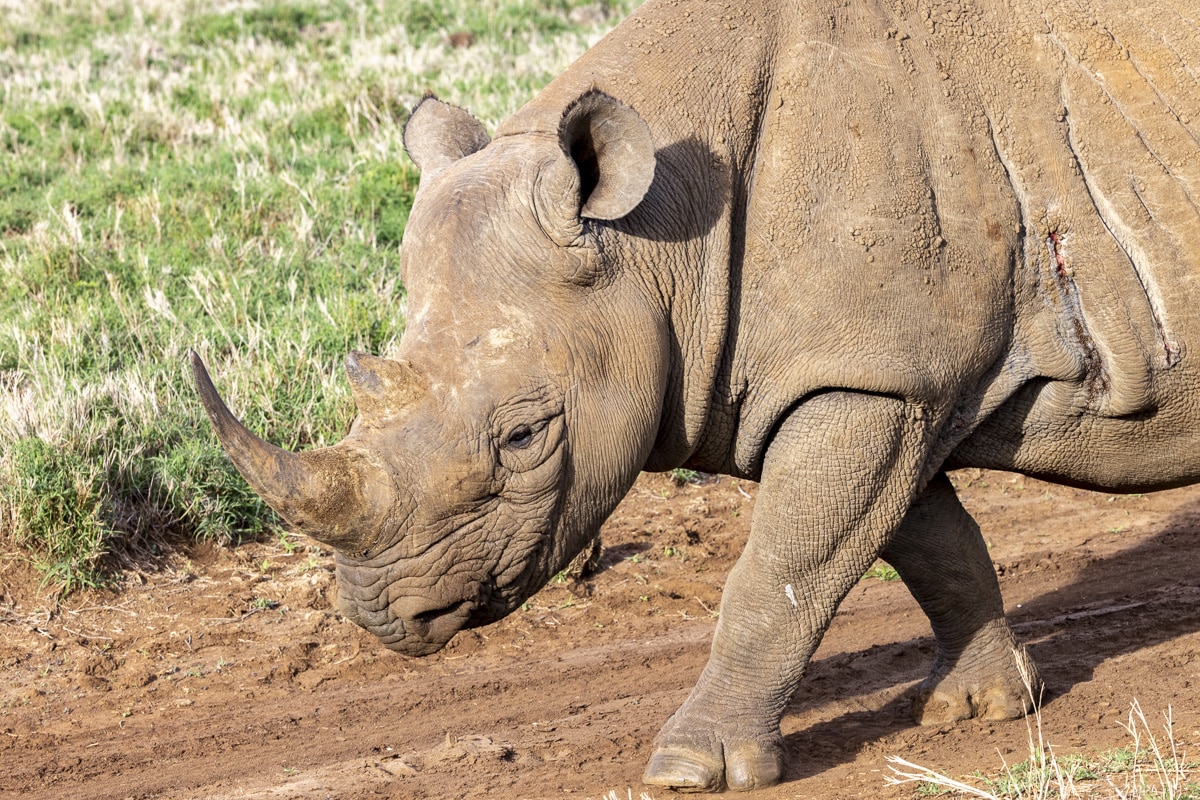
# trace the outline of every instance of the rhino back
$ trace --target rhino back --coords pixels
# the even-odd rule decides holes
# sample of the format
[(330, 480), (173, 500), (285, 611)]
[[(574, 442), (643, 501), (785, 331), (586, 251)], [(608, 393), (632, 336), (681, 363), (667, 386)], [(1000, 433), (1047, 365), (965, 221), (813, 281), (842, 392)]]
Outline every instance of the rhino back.
[[(1187, 340), (1199, 333), (1200, 231), (1197, 117), (1198, 11), (1167, 1), (1135, 12), (1118, 2), (1069, 3), (983, 2), (847, 4), (827, 14), (809, 16), (777, 61), (747, 228), (761, 227), (759, 250), (747, 247), (748, 258), (764, 261), (761, 278), (749, 262), (744, 273), (755, 315), (802, 291), (802, 312), (820, 318), (809, 353), (826, 354), (821, 373), (849, 368), (856, 352), (894, 362), (915, 361), (927, 394), (952, 397), (954, 381), (964, 382), (978, 422), (1027, 380), (1050, 379), (1055, 411), (1117, 418), (1147, 413), (1180, 396), (1176, 375)], [(979, 359), (990, 363), (1003, 352), (1008, 361), (997, 382), (975, 386)], [(928, 341), (955, 342), (964, 359), (923, 349)], [(905, 381), (873, 366), (874, 375), (887, 378), (875, 390), (893, 391)], [(781, 308), (763, 341), (787, 319), (796, 330), (795, 311)], [(863, 338), (871, 328), (903, 345), (887, 354), (887, 341)], [(996, 332), (1011, 308), (1011, 339)]]

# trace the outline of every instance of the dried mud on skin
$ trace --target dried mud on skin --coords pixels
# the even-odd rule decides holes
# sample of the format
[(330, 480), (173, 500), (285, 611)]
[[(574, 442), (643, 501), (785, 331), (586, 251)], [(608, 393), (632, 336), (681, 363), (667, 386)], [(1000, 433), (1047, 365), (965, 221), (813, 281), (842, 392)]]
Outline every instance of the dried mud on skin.
[[(50, 615), (26, 566), (0, 561), (0, 796), (39, 798), (536, 798), (640, 795), (640, 773), (659, 727), (687, 695), (706, 659), (721, 587), (749, 531), (755, 486), (725, 478), (677, 488), (664, 476), (644, 476), (605, 528), (601, 571), (582, 584), (551, 584), (506, 621), (460, 635), (443, 653), (420, 661), (396, 656), (332, 611), (331, 558), (269, 544), (195, 551), (161, 571), (131, 579), (121, 591), (75, 595)], [(1010, 616), (1039, 663), (1051, 692), (1043, 716), (1044, 735), (1058, 754), (1106, 749), (1129, 741), (1120, 725), (1136, 697), (1154, 723), (1172, 706), (1176, 741), (1194, 758), (1200, 750), (1200, 486), (1137, 497), (1086, 493), (1003, 473), (964, 471), (954, 476), (966, 505), (978, 517), (997, 564)], [(926, 621), (899, 581), (863, 580), (845, 601), (782, 723), (789, 757), (785, 784), (756, 794), (757, 798), (911, 797), (911, 789), (885, 787), (886, 756), (894, 754), (959, 777), (1027, 757), (1024, 721), (918, 728), (908, 721), (908, 697), (931, 663), (932, 643)]]

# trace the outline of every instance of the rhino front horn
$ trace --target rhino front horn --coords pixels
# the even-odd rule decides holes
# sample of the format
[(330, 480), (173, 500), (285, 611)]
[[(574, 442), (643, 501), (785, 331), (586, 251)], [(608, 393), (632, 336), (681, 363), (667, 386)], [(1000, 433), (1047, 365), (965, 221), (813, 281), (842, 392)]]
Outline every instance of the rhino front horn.
[(192, 351), (190, 359), (201, 401), (225, 451), (237, 469), (257, 494), (289, 523), (313, 538), (349, 554), (360, 555), (370, 550), (396, 498), (395, 487), (382, 468), (372, 463), (366, 453), (341, 443), (332, 447), (297, 453), (286, 451), (261, 439), (249, 431), (229, 410), (217, 392), (199, 355)]

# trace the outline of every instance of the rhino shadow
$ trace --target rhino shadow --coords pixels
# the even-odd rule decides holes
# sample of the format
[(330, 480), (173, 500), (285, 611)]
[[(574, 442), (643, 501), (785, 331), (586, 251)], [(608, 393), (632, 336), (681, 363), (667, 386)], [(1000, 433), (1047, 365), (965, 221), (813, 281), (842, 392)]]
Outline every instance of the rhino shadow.
[[(1072, 583), (1048, 591), (1023, 604), (1008, 606), (1008, 617), (1019, 639), (1028, 645), (1047, 687), (1042, 706), (1051, 715), (1057, 699), (1079, 684), (1090, 681), (1099, 665), (1117, 656), (1132, 653), (1200, 631), (1200, 501), (1182, 506), (1154, 535), (1129, 548), (1089, 563)], [(800, 689), (789, 704), (787, 714), (810, 711), (832, 702), (855, 706), (855, 698), (894, 690), (899, 693), (881, 707), (851, 711), (787, 735), (787, 781), (802, 780), (848, 762), (868, 744), (916, 726), (909, 714), (914, 685), (926, 676), (935, 651), (932, 635), (833, 655), (814, 661)], [(852, 691), (838, 691), (849, 683)]]
[(1180, 508), (1155, 535), (1109, 557), (1094, 560), (1072, 584), (1048, 591), (1022, 606), (1009, 608), (1009, 617), (1018, 638), (1027, 643), (1039, 664), (1050, 693), (1046, 707), (1052, 708), (1054, 699), (1078, 684), (1092, 679), (1096, 666), (1116, 656), (1131, 653), (1200, 631), (1200, 502), (1192, 502)]
[(699, 240), (711, 232), (725, 209), (731, 174), (730, 166), (703, 142), (694, 138), (685, 138), (655, 151), (656, 167), (654, 177), (644, 199), (633, 212), (622, 218), (604, 224), (629, 235), (654, 242), (675, 243)]

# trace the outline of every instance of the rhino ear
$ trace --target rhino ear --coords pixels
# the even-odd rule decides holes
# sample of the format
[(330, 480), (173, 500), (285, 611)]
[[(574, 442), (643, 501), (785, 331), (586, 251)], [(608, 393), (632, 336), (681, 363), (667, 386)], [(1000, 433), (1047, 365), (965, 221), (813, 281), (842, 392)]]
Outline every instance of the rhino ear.
[(403, 144), (409, 156), (425, 177), (444, 169), (454, 162), (483, 148), (490, 142), (490, 138), (481, 123), (467, 111), (439, 100), (431, 94), (427, 94), (413, 109), (403, 131)]
[(641, 202), (653, 179), (656, 162), (653, 141), (648, 126), (632, 108), (595, 88), (581, 96), (565, 109), (559, 128), (559, 137), (562, 150), (574, 163), (579, 175), (580, 216), (588, 219), (613, 220), (626, 216)]

